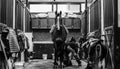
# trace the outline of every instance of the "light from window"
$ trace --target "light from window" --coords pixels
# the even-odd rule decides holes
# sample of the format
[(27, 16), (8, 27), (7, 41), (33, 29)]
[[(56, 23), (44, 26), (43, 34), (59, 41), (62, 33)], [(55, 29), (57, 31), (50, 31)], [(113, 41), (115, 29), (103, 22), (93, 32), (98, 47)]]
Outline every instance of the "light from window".
[(85, 4), (81, 4), (81, 11), (84, 12), (85, 10)]
[(58, 7), (58, 11), (67, 12), (74, 12), (72, 13), (77, 12), (77, 13), (80, 12), (80, 5), (74, 5), (66, 4), (68, 5), (64, 4), (59, 4)]
[(50, 5), (46, 4), (40, 4), (38, 5), (30, 5), (30, 12), (51, 12), (52, 10), (52, 5), (48, 4)]

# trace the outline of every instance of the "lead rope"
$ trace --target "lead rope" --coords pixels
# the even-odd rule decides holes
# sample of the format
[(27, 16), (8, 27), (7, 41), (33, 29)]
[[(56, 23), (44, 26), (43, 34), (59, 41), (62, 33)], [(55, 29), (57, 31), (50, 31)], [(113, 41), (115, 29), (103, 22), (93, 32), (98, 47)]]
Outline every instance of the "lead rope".
[[(106, 30), (105, 32), (105, 37), (107, 41), (108, 49), (109, 52), (108, 52), (110, 56), (112, 67), (112, 69), (114, 68), (113, 57), (112, 58), (112, 53), (110, 49), (112, 40), (112, 33), (111, 36), (110, 40), (109, 40)], [(113, 30), (112, 28), (112, 32), (113, 34)]]

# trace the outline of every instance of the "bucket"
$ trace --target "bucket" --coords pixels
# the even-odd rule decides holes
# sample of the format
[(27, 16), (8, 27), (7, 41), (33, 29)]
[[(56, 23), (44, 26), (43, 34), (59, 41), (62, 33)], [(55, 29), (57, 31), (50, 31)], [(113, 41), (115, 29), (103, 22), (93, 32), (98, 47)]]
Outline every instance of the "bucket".
[(43, 56), (42, 54), (43, 60), (47, 60), (47, 54), (43, 54)]

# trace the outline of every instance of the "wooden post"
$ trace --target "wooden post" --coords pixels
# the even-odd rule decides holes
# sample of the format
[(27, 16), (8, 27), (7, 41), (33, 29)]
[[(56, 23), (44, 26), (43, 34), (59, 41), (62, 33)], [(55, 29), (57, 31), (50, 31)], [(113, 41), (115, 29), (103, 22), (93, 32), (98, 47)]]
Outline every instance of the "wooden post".
[(120, 59), (119, 61), (120, 55), (120, 41), (119, 43), (120, 39), (120, 27), (118, 25), (118, 19), (119, 21), (118, 16), (118, 7), (119, 9), (118, 4), (119, 4), (118, 1), (120, 0), (113, 0), (114, 8), (113, 6), (114, 10), (114, 54), (113, 52), (114, 56), (113, 54), (114, 64), (114, 69), (120, 69)]
[(82, 13), (81, 2), (80, 4), (80, 15)]
[[(26, 22), (25, 19), (26, 21), (25, 14), (26, 14), (25, 10), (26, 4), (24, 3), (23, 16), (23, 31), (25, 34), (25, 28), (26, 24), (24, 23)], [(24, 50), (21, 54), (21, 61), (24, 62), (25, 60), (24, 55), (25, 57)], [(26, 46), (26, 41), (25, 44)]]
[(89, 12), (89, 17), (88, 15), (89, 19), (88, 18), (89, 22), (88, 26), (89, 24), (88, 29), (88, 33), (90, 33), (90, 6), (88, 12), (89, 10), (88, 14)]
[[(105, 35), (104, 28), (104, 8), (103, 10), (104, 6), (103, 8), (103, 1), (105, 0), (101, 0), (101, 34), (104, 35)], [(102, 39), (104, 40), (105, 39), (103, 35)]]
[(13, 0), (13, 29), (15, 29), (15, 10), (16, 0)]
[(87, 0), (85, 0), (85, 28), (84, 32), (85, 32), (84, 34), (86, 37), (87, 33)]
[(26, 9), (25, 11), (26, 4), (24, 4), (24, 8), (23, 15), (23, 32), (25, 32), (25, 24), (26, 26), (25, 21), (26, 23), (25, 19), (26, 21), (25, 15), (26, 17)]

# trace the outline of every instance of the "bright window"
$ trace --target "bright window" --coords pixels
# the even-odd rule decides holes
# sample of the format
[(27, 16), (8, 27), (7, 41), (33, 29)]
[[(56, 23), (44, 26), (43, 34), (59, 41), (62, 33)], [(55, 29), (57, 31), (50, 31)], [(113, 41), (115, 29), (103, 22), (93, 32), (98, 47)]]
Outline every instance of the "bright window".
[(85, 4), (81, 4), (81, 11), (84, 12), (85, 10)]
[(30, 12), (51, 12), (52, 10), (52, 5), (48, 4), (40, 4), (38, 5), (30, 5)]
[(67, 12), (68, 10), (68, 5), (58, 5), (58, 11)]
[[(40, 4), (34, 5), (36, 4), (31, 4), (30, 7), (30, 12), (52, 12), (52, 5), (50, 4)], [(73, 12), (78, 13), (80, 12), (80, 5), (68, 4), (59, 4), (57, 5), (58, 7), (58, 11), (67, 12), (72, 12), (75, 13)], [(56, 5), (54, 3), (53, 9), (54, 13), (56, 10)]]
[(58, 7), (58, 11), (67, 12), (80, 12), (80, 5), (74, 5), (66, 4), (68, 5), (64, 4), (66, 5), (62, 4), (59, 4)]

